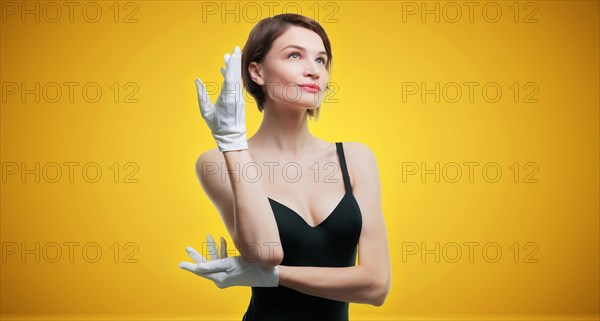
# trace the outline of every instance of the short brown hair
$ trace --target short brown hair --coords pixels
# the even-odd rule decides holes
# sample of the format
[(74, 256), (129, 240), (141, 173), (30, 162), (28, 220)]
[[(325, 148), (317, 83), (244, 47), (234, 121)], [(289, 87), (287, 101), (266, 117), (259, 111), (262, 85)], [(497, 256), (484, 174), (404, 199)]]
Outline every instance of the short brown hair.
[[(262, 90), (261, 86), (254, 82), (250, 76), (248, 69), (251, 62), (262, 63), (275, 40), (288, 29), (292, 26), (299, 26), (313, 31), (319, 35), (323, 42), (327, 55), (326, 69), (329, 73), (332, 60), (332, 53), (330, 41), (325, 31), (318, 22), (308, 17), (297, 14), (289, 13), (285, 13), (262, 19), (251, 31), (242, 51), (242, 76), (244, 87), (252, 97), (256, 100), (259, 111), (263, 111), (266, 95)], [(318, 118), (321, 107), (307, 110), (308, 116)]]

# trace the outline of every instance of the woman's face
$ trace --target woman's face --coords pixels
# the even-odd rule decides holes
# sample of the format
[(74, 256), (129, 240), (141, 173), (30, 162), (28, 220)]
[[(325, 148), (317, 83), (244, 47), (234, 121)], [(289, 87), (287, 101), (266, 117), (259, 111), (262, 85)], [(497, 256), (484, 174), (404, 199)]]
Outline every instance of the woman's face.
[[(328, 82), (328, 75), (326, 67), (327, 61), (327, 54), (322, 39), (312, 30), (296, 26), (292, 26), (274, 41), (262, 64), (251, 63), (250, 72), (255, 81), (267, 91), (267, 99), (274, 100), (278, 104), (303, 108), (318, 108), (321, 104), (324, 94), (324, 89)], [(305, 86), (307, 85), (319, 86), (315, 89)], [(252, 64), (257, 67), (253, 72)]]

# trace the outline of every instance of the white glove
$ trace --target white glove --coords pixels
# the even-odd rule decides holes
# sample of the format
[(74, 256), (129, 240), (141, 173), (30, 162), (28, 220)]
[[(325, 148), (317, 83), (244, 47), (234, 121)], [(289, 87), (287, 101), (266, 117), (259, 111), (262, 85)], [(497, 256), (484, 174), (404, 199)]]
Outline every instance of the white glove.
[(227, 257), (227, 245), (225, 239), (221, 236), (221, 256), (217, 255), (216, 245), (210, 233), (207, 239), (209, 249), (215, 249), (209, 252), (211, 260), (209, 263), (204, 257), (191, 247), (186, 247), (188, 254), (196, 263), (180, 262), (179, 267), (200, 276), (213, 281), (220, 289), (235, 286), (268, 287), (277, 287), (279, 283), (279, 270), (277, 266), (266, 268), (257, 266), (246, 260), (241, 256)]
[(197, 77), (195, 81), (197, 89), (201, 115), (209, 127), (220, 151), (237, 150), (248, 149), (246, 135), (245, 112), (245, 103), (242, 91), (241, 66), (241, 52), (239, 46), (236, 46), (232, 55), (227, 53), (224, 57), (226, 69), (219, 69), (224, 77), (224, 83), (215, 105), (213, 105), (207, 93), (206, 88), (202, 81)]

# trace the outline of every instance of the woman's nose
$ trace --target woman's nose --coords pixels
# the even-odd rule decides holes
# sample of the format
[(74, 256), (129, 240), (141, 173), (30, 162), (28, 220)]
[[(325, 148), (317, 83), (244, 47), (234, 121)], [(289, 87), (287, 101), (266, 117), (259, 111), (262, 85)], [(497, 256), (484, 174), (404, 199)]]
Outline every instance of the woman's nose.
[(315, 62), (309, 62), (305, 68), (305, 76), (309, 77), (318, 78), (320, 77), (320, 73), (318, 64)]

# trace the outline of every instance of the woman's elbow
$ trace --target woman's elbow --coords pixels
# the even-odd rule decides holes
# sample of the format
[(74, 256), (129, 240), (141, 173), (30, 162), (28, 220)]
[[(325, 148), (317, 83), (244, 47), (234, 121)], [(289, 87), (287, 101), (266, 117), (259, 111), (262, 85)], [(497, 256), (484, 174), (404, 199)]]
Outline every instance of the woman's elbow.
[(387, 279), (383, 280), (379, 280), (377, 283), (373, 292), (373, 296), (371, 304), (378, 307), (383, 305), (384, 304), (390, 290), (391, 286), (391, 279)]
[(264, 267), (264, 268), (276, 266), (281, 264), (283, 260), (283, 251), (278, 250), (274, 250), (276, 251), (272, 251), (269, 255), (261, 255), (257, 258), (254, 258), (254, 259), (253, 263), (258, 266), (260, 267)]

